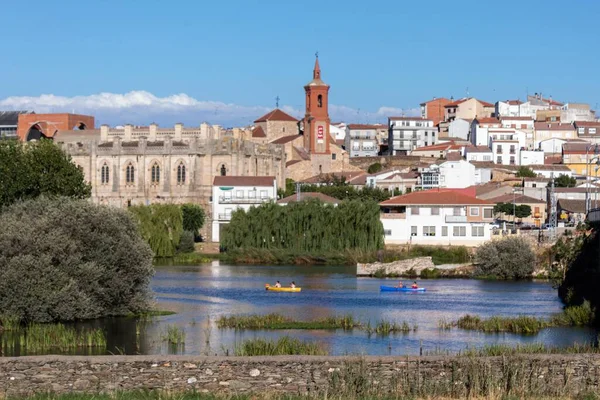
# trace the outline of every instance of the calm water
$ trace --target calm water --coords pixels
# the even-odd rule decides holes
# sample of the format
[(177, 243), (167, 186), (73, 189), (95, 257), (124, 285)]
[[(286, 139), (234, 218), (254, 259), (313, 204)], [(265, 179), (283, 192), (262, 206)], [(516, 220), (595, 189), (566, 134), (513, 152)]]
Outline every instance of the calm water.
[[(151, 354), (223, 354), (244, 339), (259, 337), (275, 338), (285, 335), (324, 343), (332, 354), (365, 354), (382, 355), (418, 354), (421, 344), (425, 352), (440, 349), (453, 352), (494, 343), (506, 343), (510, 344), (540, 342), (553, 346), (565, 346), (577, 342), (589, 342), (597, 334), (590, 329), (560, 328), (547, 329), (534, 336), (525, 336), (510, 334), (488, 334), (458, 330), (440, 331), (437, 324), (440, 319), (455, 320), (467, 313), (484, 316), (525, 314), (546, 317), (561, 310), (561, 304), (554, 289), (549, 284), (540, 282), (497, 282), (470, 280), (424, 280), (419, 283), (428, 289), (425, 293), (379, 292), (379, 284), (395, 284), (396, 280), (356, 278), (354, 268), (302, 266), (228, 266), (215, 263), (211, 265), (158, 267), (152, 285), (158, 308), (178, 312), (174, 315), (159, 317), (136, 332), (136, 320), (119, 318), (85, 324), (104, 327), (108, 334), (108, 345), (111, 352)], [(298, 319), (317, 319), (334, 315), (351, 314), (358, 320), (374, 324), (381, 319), (418, 325), (418, 332), (380, 337), (357, 330), (352, 332), (291, 330), (283, 331), (237, 331), (216, 328), (215, 322), (221, 315), (279, 312)], [(168, 325), (177, 325), (186, 331), (185, 347), (174, 348), (164, 343), (160, 338)], [(303, 288), (301, 293), (277, 293), (264, 291), (264, 283), (274, 283), (278, 279), (285, 285), (292, 281)]]

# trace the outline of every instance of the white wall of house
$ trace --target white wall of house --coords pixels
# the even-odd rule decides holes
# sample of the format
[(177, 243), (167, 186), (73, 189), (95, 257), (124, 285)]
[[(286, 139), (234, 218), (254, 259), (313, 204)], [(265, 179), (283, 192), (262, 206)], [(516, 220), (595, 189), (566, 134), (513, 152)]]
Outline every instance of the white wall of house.
[[(482, 206), (459, 206), (455, 207), (441, 206), (420, 206), (415, 208), (407, 207), (406, 214), (380, 214), (385, 236), (385, 244), (403, 244), (407, 243), (429, 245), (454, 245), (477, 246), (491, 239), (491, 227), (489, 223), (493, 218), (486, 219), (479, 222), (467, 222), (467, 209), (477, 208), (479, 213), (483, 212)], [(432, 215), (432, 209), (437, 211), (438, 215)], [(413, 214), (414, 209), (418, 207), (418, 214)]]
[(447, 161), (439, 165), (440, 177), (440, 187), (447, 188), (463, 188), (474, 185), (476, 184), (475, 173), (475, 166), (472, 164), (464, 160), (459, 160), (457, 161)]
[(342, 126), (330, 125), (330, 135), (332, 135), (333, 136), (335, 140), (344, 140), (346, 136), (346, 128), (343, 124)]
[(416, 117), (413, 119), (406, 117), (396, 119), (390, 117), (388, 121), (389, 131), (388, 143), (390, 154), (394, 155), (401, 154), (406, 154), (415, 149), (420, 147), (433, 145), (438, 142), (438, 134), (437, 129), (433, 124), (433, 120), (426, 120)]
[(525, 150), (520, 152), (520, 165), (544, 165), (544, 152), (542, 151), (529, 150)]
[(559, 138), (551, 138), (549, 139), (543, 140), (539, 142), (538, 148), (545, 153), (558, 153), (556, 154), (562, 153), (562, 148), (563, 144), (567, 143), (567, 140)]
[(464, 140), (468, 140), (470, 128), (470, 123), (463, 119), (456, 119), (449, 123), (448, 130), (448, 136), (452, 138), (460, 138)]
[(232, 211), (242, 208), (246, 210), (263, 203), (276, 200), (277, 196), (277, 191), (276, 182), (274, 179), (273, 185), (267, 186), (237, 186), (221, 187), (213, 185), (212, 192), (212, 214), (213, 218), (212, 229), (212, 238), (213, 242), (219, 242), (221, 225), (230, 223)]
[(493, 160), (493, 153), (491, 150), (488, 152), (469, 152), (469, 148), (465, 148), (465, 156), (467, 161), (479, 161), (484, 162), (482, 161), (492, 162)]
[(545, 168), (542, 166), (534, 166), (530, 168), (532, 169), (535, 174), (541, 175), (545, 178), (551, 178), (552, 176), (557, 177), (561, 175), (566, 175), (570, 177), (574, 176), (573, 175), (573, 171), (566, 167), (563, 169), (556, 170), (556, 169), (549, 168)]
[(492, 144), (493, 158), (494, 163), (504, 165), (519, 165), (520, 159), (520, 149), (519, 142), (515, 140), (511, 141), (507, 140), (501, 141), (496, 141), (492, 140)]
[(481, 184), (485, 184), (491, 181), (492, 176), (491, 169), (489, 168), (476, 168), (474, 178), (475, 176), (475, 183), (476, 185)]

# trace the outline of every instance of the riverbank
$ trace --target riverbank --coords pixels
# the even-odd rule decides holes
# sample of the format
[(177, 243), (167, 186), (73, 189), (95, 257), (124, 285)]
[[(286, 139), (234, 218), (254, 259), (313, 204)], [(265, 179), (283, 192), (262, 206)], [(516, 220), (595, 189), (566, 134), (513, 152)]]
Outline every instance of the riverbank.
[(422, 397), (449, 398), (483, 397), (490, 398), (565, 397), (599, 392), (598, 380), (589, 378), (600, 376), (600, 354), (557, 354), (553, 355), (519, 355), (498, 357), (436, 356), (410, 357), (334, 357), (312, 356), (244, 357), (157, 356), (110, 356), (88, 357), (56, 356), (9, 358), (0, 358), (0, 396), (26, 396), (35, 393), (86, 393), (161, 390), (172, 393), (185, 392), (207, 393), (223, 395), (258, 393), (274, 396), (289, 395), (318, 395), (342, 399)]

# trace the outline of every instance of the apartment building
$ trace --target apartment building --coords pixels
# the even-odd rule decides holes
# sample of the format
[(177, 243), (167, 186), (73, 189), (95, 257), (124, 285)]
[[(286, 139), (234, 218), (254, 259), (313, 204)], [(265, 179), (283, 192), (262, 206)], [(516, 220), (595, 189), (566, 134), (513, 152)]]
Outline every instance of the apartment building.
[(600, 144), (600, 121), (577, 121), (573, 123), (576, 130), (578, 138), (594, 144)]
[(419, 147), (435, 145), (438, 141), (438, 132), (432, 120), (416, 117), (389, 117), (388, 120), (388, 146), (390, 155), (400, 155), (407, 154)]
[(384, 127), (383, 125), (353, 124), (348, 124), (346, 128), (345, 144), (345, 148), (351, 157), (370, 157), (377, 156), (379, 152), (378, 135), (378, 130)]
[(381, 211), (380, 217), (384, 228), (386, 244), (456, 245), (477, 246), (489, 240), (491, 236), (491, 229), (490, 224), (493, 220), (493, 209), (494, 203), (476, 198), (474, 194), (470, 195), (463, 191), (438, 189), (415, 192), (395, 197), (380, 203)]
[(470, 134), (469, 138), (471, 143), (476, 146), (489, 146), (489, 137), (488, 130), (503, 127), (499, 119), (489, 117), (485, 118), (475, 118), (471, 123)]
[(275, 177), (271, 176), (216, 176), (213, 181), (212, 194), (212, 238), (213, 242), (219, 242), (222, 227), (230, 222), (233, 212), (238, 209), (248, 210), (252, 207), (257, 206), (266, 202), (275, 201), (277, 197), (277, 183)]
[(520, 161), (520, 152), (525, 146), (526, 135), (525, 132), (513, 129), (503, 128), (497, 128), (495, 129), (489, 129), (488, 132), (490, 143), (490, 147), (493, 153), (493, 160), (496, 164), (507, 165), (519, 165)]
[(567, 142), (562, 147), (562, 162), (574, 174), (582, 176), (590, 175), (594, 176), (598, 173), (595, 169), (597, 165), (596, 162), (600, 157), (600, 146), (598, 145), (585, 142)]
[(470, 121), (477, 118), (492, 117), (495, 112), (495, 107), (493, 104), (474, 98), (464, 98), (452, 102), (445, 105), (445, 121), (451, 122), (457, 118), (465, 119)]
[(535, 122), (534, 125), (534, 147), (537, 148), (539, 147), (541, 141), (554, 138), (557, 139), (577, 139), (577, 134), (574, 125), (569, 123), (557, 123)]
[(434, 126), (436, 126), (445, 119), (445, 106), (453, 101), (445, 98), (434, 98), (431, 100), (420, 104), (421, 110), (421, 115), (422, 119), (428, 119), (432, 121)]

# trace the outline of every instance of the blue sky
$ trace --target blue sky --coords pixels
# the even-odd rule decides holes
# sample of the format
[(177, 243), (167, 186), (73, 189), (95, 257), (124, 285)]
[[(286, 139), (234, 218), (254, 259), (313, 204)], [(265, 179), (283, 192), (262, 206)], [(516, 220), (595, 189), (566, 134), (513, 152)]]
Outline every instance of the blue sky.
[(561, 101), (587, 102), (594, 108), (600, 100), (598, 33), (600, 1), (515, 1), (493, 2), (473, 1), (314, 1), (250, 0), (192, 1), (124, 0), (62, 1), (30, 0), (25, 4), (13, 1), (2, 5), (3, 61), (0, 65), (0, 109), (32, 108), (38, 111), (72, 111), (95, 114), (100, 123), (158, 123), (168, 125), (179, 121), (194, 125), (204, 121), (229, 125), (245, 125), (275, 105), (277, 95), (283, 108), (298, 115), (303, 108), (303, 85), (311, 79), (315, 51), (319, 51), (323, 79), (331, 85), (330, 100), (332, 118), (355, 122), (373, 122), (395, 113), (414, 113), (420, 102), (435, 97), (462, 97), (468, 94), (489, 101), (526, 97), (526, 93), (542, 92)]

